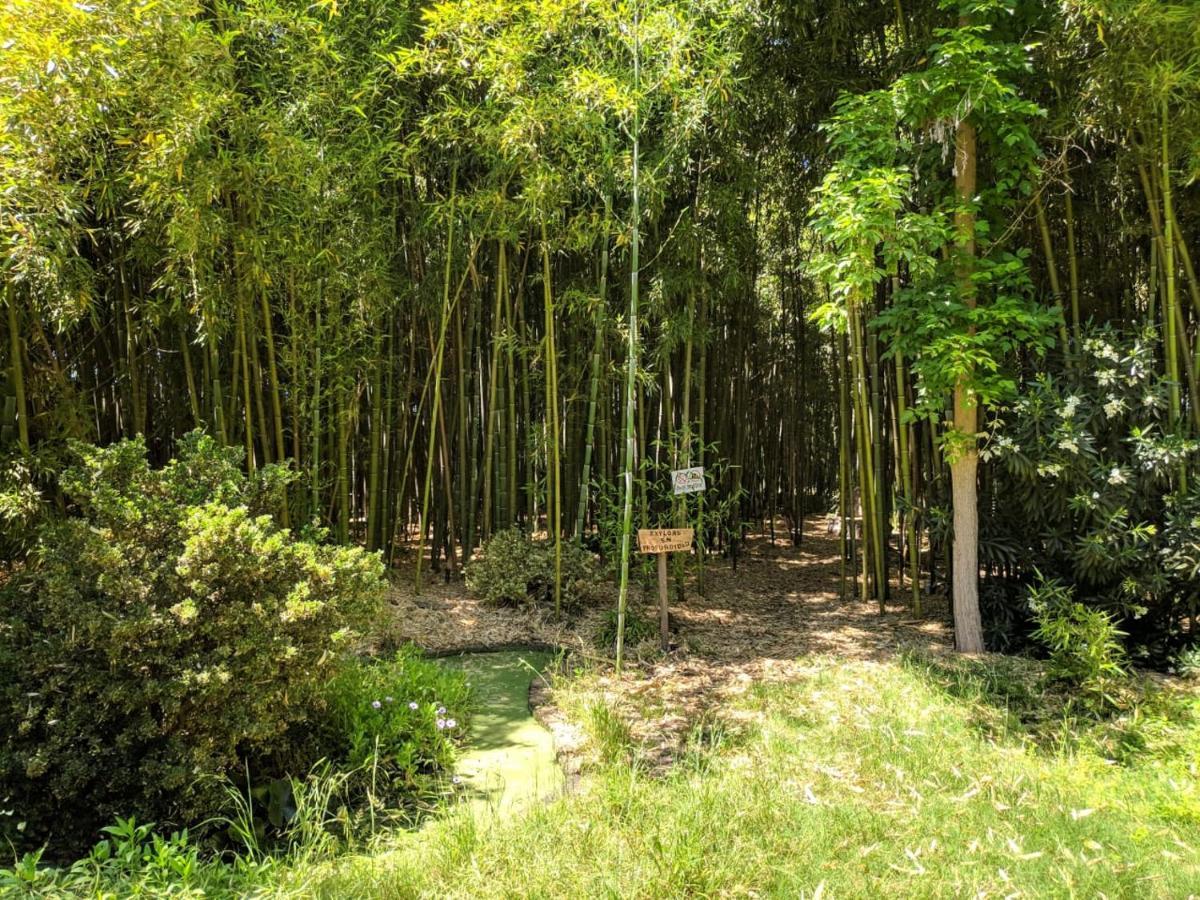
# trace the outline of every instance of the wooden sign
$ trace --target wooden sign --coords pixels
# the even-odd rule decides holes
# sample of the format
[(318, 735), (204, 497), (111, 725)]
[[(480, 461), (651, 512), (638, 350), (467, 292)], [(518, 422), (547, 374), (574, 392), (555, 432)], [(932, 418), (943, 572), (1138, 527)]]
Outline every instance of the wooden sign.
[(676, 470), (672, 470), (671, 474), (673, 489), (673, 493), (677, 495), (689, 493), (702, 492), (706, 489), (704, 470), (702, 466)]
[(671, 529), (638, 529), (638, 541), (640, 553), (658, 555), (657, 565), (660, 623), (660, 639), (663, 650), (667, 650), (669, 646), (668, 577), (667, 564), (668, 554), (672, 552), (687, 552), (691, 550), (695, 530), (691, 528), (675, 528)]
[(675, 528), (673, 529), (639, 529), (638, 534), (639, 552), (644, 553), (662, 554), (672, 552), (686, 552), (691, 550), (695, 530), (691, 528)]

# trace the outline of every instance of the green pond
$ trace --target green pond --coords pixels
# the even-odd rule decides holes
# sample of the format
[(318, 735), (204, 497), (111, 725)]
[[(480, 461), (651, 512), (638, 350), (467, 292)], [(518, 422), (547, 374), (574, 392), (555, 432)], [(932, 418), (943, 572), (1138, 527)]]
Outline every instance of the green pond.
[(556, 795), (562, 790), (564, 780), (561, 767), (557, 764), (551, 734), (535, 720), (529, 706), (530, 685), (556, 656), (550, 651), (513, 650), (464, 654), (443, 659), (443, 664), (464, 670), (472, 687), (474, 704), (468, 743), (458, 761), (457, 772), (467, 789), (465, 802), (477, 811), (503, 815), (522, 807)]

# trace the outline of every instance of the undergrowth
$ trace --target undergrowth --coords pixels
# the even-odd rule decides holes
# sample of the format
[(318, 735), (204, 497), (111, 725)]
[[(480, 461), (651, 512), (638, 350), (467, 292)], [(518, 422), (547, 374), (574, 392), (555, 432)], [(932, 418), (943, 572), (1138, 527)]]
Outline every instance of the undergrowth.
[[(1194, 695), (1151, 682), (1130, 684), (1109, 713), (1073, 702), (1068, 689), (1045, 682), (1044, 667), (1033, 661), (1001, 658), (965, 659), (911, 653), (886, 663), (808, 659), (800, 679), (788, 684), (760, 684), (695, 727), (685, 755), (665, 777), (653, 777), (637, 762), (632, 736), (603, 697), (603, 680), (585, 675), (571, 691), (591, 736), (609, 747), (574, 794), (510, 818), (491, 822), (452, 812), (419, 832), (393, 832), (355, 853), (273, 864), (250, 860), (220, 867), (199, 861), (193, 894), (258, 894), (339, 897), (438, 897), (745, 896), (810, 897), (1091, 896), (1182, 897), (1200, 885), (1200, 754)], [(115, 875), (104, 886), (117, 895), (166, 893), (146, 875)], [(1135, 743), (1139, 753), (1118, 752)]]

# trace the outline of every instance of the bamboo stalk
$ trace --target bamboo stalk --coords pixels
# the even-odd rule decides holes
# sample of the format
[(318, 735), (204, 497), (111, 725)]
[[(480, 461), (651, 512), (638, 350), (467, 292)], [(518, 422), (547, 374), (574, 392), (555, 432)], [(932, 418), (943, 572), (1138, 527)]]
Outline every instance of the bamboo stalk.
[[(597, 306), (593, 323), (593, 342), (589, 383), (587, 420), (574, 534), (575, 540), (581, 543), (587, 514), (596, 421), (597, 403), (599, 394), (601, 373), (601, 359), (604, 343), (604, 319), (607, 302), (607, 287), (609, 256), (609, 242), (606, 228), (602, 238)], [(606, 227), (611, 214), (611, 195), (605, 194), (605, 219)]]
[[(545, 322), (546, 400), (548, 420), (547, 427), (551, 456), (548, 462), (547, 487), (547, 510), (552, 516), (552, 530), (555, 558), (554, 606), (556, 618), (561, 615), (562, 573), (561, 482), (557, 365), (557, 353), (555, 343), (554, 305), (552, 292), (550, 252), (546, 226), (543, 218), (541, 225), (543, 272), (543, 291)], [(550, 493), (553, 486), (552, 507)]]
[(28, 417), (28, 410), (22, 354), (23, 351), (17, 306), (11, 286), (6, 283), (4, 287), (9, 336), (10, 361), (16, 405), (16, 416), (19, 446), (22, 452), (27, 456), (31, 451)]
[(499, 365), (502, 354), (503, 331), (501, 327), (507, 268), (505, 241), (497, 240), (497, 265), (495, 299), (492, 317), (492, 327), (493, 331), (492, 352), (489, 364), (488, 392), (484, 447), (484, 466), (483, 483), (482, 536), (486, 537), (492, 533), (492, 508), (494, 457), (493, 449), (498, 409), (497, 398), (499, 375)]

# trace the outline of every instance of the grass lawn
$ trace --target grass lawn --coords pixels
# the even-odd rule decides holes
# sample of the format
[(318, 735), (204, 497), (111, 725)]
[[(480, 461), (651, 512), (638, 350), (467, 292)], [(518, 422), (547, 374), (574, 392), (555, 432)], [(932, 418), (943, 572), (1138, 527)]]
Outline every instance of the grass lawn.
[[(712, 724), (695, 732), (692, 751), (666, 779), (650, 779), (636, 765), (637, 750), (610, 723), (601, 729), (604, 762), (574, 795), (515, 817), (484, 825), (466, 815), (448, 817), (419, 833), (386, 838), (370, 851), (276, 873), (280, 890), (332, 897), (583, 897), (777, 896), (790, 897), (1036, 896), (1185, 897), (1200, 891), (1200, 733), (1193, 721), (1194, 699), (1144, 697), (1132, 713), (1101, 723), (1083, 723), (1062, 712), (1050, 715), (1033, 666), (1020, 660), (944, 661), (910, 658), (884, 663), (812, 659), (810, 676), (791, 684), (755, 686), (727, 716), (732, 725)], [(587, 679), (569, 689), (576, 700), (587, 697)]]
[(40, 876), (0, 881), (0, 894), (53, 896), (462, 897), (1189, 897), (1200, 893), (1200, 730), (1196, 695), (1154, 687), (1148, 680), (1126, 691), (1122, 713), (1099, 719), (1071, 712), (1078, 698), (1041, 685), (1038, 664), (1015, 658), (968, 659), (912, 655), (877, 661), (808, 657), (796, 679), (754, 685), (693, 731), (686, 751), (666, 777), (650, 777), (628, 724), (604, 702), (598, 675), (578, 674), (559, 686), (559, 703), (588, 727), (593, 765), (574, 793), (551, 803), (520, 806), (467, 802), (416, 831), (381, 830), (368, 844), (337, 851), (328, 839), (316, 839), (285, 858), (240, 859), (222, 864), (148, 845), (117, 876)]

